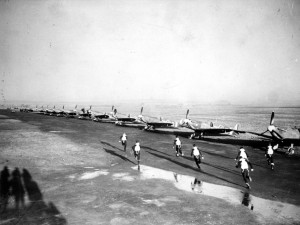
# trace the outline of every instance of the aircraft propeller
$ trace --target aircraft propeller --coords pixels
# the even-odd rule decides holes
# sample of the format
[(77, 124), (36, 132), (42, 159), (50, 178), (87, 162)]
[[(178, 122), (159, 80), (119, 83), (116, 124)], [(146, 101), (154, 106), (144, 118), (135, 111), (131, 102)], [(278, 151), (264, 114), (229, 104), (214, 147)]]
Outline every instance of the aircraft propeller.
[(273, 125), (274, 121), (274, 110), (271, 115), (270, 124), (271, 125)]
[(262, 135), (266, 133), (266, 132), (270, 132), (272, 136), (273, 136), (281, 140), (283, 140), (282, 136), (277, 132), (276, 133), (276, 129), (278, 130), (282, 130), (278, 128), (273, 125), (274, 123), (274, 119), (275, 115), (274, 112), (272, 112), (270, 121), (270, 125), (268, 126), (267, 130), (260, 134)]

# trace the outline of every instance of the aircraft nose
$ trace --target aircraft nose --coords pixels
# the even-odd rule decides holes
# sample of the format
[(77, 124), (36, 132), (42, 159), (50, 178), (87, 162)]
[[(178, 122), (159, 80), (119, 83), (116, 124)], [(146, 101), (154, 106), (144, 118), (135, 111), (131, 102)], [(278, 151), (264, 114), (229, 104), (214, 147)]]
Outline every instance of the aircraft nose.
[(268, 127), (268, 131), (271, 132), (273, 132), (275, 128), (275, 126), (273, 125), (269, 125)]

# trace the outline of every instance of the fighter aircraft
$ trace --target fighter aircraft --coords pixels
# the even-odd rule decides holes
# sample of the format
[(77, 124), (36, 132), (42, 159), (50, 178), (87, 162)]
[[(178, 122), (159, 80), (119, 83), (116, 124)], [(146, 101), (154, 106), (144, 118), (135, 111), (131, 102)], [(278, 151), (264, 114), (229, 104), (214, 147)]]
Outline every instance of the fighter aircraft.
[(77, 107), (77, 104), (74, 109), (75, 110), (63, 110), (63, 115), (68, 118), (75, 118), (77, 115), (77, 109), (76, 111)]
[(52, 111), (51, 115), (56, 116), (58, 116), (59, 117), (64, 115), (64, 105), (62, 109), (55, 109), (54, 107), (53, 113)]
[(48, 104), (47, 107), (44, 113), (46, 115), (53, 115), (53, 113), (55, 109), (55, 104), (54, 107), (52, 109), (48, 109)]
[(85, 108), (83, 108), (81, 109), (82, 113), (79, 113), (78, 118), (79, 119), (91, 119), (91, 112), (92, 104), (89, 109), (90, 110), (85, 110)]
[(171, 134), (189, 137), (195, 133), (194, 130), (187, 127), (182, 126), (176, 121), (164, 120), (163, 121), (161, 117), (159, 121), (152, 121), (146, 122), (146, 126), (144, 130), (158, 133)]
[(35, 114), (44, 114), (45, 111), (43, 106), (40, 108), (39, 109), (37, 105), (36, 108), (32, 109), (32, 111), (31, 112)]
[(117, 117), (116, 116), (117, 120), (115, 124), (119, 126), (133, 127), (144, 128), (145, 128), (146, 124), (146, 121), (144, 121), (142, 113), (143, 113), (143, 107), (142, 107), (139, 115), (135, 117), (131, 117), (129, 113), (128, 117)]
[[(21, 112), (33, 112), (33, 109), (28, 107), (26, 107), (22, 105), (19, 110)], [(15, 108), (11, 107), (11, 111), (12, 110), (14, 109), (15, 111)]]
[[(295, 128), (290, 127), (286, 129), (279, 128), (274, 125), (274, 120), (275, 114), (276, 113), (272, 112), (270, 121), (270, 125), (266, 128), (268, 129), (262, 133), (258, 133), (249, 131), (236, 131), (239, 133), (247, 133), (252, 134), (269, 139), (269, 140), (284, 146), (293, 144), (295, 145), (299, 145), (300, 143), (300, 128), (294, 127)], [(265, 134), (269, 131), (270, 135)]]
[(239, 124), (236, 124), (234, 128), (225, 127), (221, 125), (217, 126), (216, 126), (211, 122), (209, 125), (208, 123), (192, 121), (193, 120), (188, 119), (189, 109), (188, 109), (186, 114), (186, 118), (179, 121), (180, 126), (188, 128), (194, 130), (195, 132), (192, 137), (193, 138), (201, 138), (205, 136), (215, 136), (232, 135), (236, 135), (239, 127)]
[(111, 123), (115, 123), (117, 119), (116, 120), (116, 115), (117, 111), (114, 107), (113, 105), (112, 107), (112, 111), (109, 113), (105, 113), (107, 112), (100, 114), (95, 114), (93, 115), (94, 119), (93, 120), (94, 122)]

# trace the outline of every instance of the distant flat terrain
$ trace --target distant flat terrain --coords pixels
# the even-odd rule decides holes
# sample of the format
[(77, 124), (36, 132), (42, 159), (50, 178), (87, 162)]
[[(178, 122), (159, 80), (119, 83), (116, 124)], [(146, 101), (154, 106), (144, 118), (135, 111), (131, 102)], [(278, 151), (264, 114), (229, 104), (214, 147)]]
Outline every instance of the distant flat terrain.
[[(26, 204), (25, 209), (16, 211), (12, 198), (6, 213), (0, 215), (0, 223), (13, 224), (20, 220), (22, 224), (41, 224), (47, 222), (53, 224), (284, 224), (295, 224), (300, 222), (295, 221), (286, 214), (281, 215), (279, 211), (276, 218), (267, 213), (256, 212), (256, 205), (253, 210), (242, 204), (243, 197), (238, 204), (220, 198), (176, 188), (176, 183), (186, 180), (185, 176), (195, 178), (206, 183), (219, 185), (236, 190), (242, 196), (246, 193), (262, 199), (282, 203), (282, 212), (286, 213), (285, 206), (290, 205), (290, 212), (299, 214), (300, 198), (300, 189), (299, 157), (287, 157), (283, 154), (275, 153), (275, 170), (271, 171), (265, 160), (263, 148), (245, 147), (255, 168), (251, 175), (253, 179), (250, 192), (246, 189), (240, 173), (240, 169), (236, 169), (234, 159), (240, 146), (234, 145), (181, 138), (183, 145), (184, 157), (176, 157), (173, 147), (174, 136), (170, 135), (147, 132), (138, 129), (122, 127), (104, 123), (97, 123), (87, 120), (71, 119), (19, 112), (11, 113), (6, 110), (0, 110), (0, 169), (7, 165), (11, 172), (17, 167), (22, 171), (26, 168), (42, 193), (42, 197), (37, 204), (26, 195)], [(137, 139), (142, 144), (141, 157), (141, 167), (146, 166), (175, 174), (179, 180), (170, 181), (164, 178), (154, 179), (142, 179), (142, 172), (136, 171), (136, 161), (130, 153), (130, 149)], [(204, 154), (204, 159), (201, 173), (197, 168), (190, 153), (193, 142), (197, 144)], [(125, 131), (128, 137), (127, 153), (123, 151), (123, 147), (119, 142), (119, 138)]]

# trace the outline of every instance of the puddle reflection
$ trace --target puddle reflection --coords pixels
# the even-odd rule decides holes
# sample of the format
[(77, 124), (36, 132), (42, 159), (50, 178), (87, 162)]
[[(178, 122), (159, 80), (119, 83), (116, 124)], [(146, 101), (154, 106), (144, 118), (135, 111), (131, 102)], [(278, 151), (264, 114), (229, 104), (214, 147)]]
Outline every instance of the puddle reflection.
[[(195, 177), (184, 175), (178, 174), (173, 172), (155, 168), (143, 165), (141, 165), (140, 172), (140, 179), (160, 179), (167, 180), (171, 182), (179, 189), (186, 191), (213, 197), (219, 198), (228, 202), (235, 205), (243, 205), (254, 211), (264, 217), (280, 219), (284, 220), (289, 219), (295, 221), (300, 222), (300, 207), (291, 204), (275, 201), (265, 199), (253, 196), (248, 190), (242, 191), (238, 189), (209, 183), (201, 181), (200, 177)], [(133, 167), (133, 169), (138, 170), (137, 166)]]

